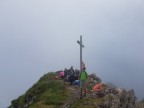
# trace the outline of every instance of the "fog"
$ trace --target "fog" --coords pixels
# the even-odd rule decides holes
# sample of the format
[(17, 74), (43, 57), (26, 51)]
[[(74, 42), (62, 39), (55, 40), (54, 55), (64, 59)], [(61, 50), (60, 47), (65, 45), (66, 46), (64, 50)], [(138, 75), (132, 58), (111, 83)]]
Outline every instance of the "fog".
[(83, 60), (86, 65), (87, 71), (89, 74), (94, 73), (101, 78), (104, 83), (110, 82), (122, 88), (130, 89), (134, 89), (136, 96), (141, 100), (144, 96), (144, 88), (142, 85), (144, 81), (143, 77), (144, 73), (144, 35), (144, 0), (71, 0), (59, 0), (61, 1), (53, 0), (27, 0), (23, 1), (19, 0), (1, 0), (0, 3), (0, 97), (1, 95), (0, 104), (0, 108), (6, 108), (12, 100), (17, 98), (23, 94), (47, 72), (53, 72), (67, 68), (73, 67), (79, 69), (80, 65), (79, 46), (76, 41), (80, 39), (81, 34), (83, 38), (83, 43), (85, 46), (83, 49)]

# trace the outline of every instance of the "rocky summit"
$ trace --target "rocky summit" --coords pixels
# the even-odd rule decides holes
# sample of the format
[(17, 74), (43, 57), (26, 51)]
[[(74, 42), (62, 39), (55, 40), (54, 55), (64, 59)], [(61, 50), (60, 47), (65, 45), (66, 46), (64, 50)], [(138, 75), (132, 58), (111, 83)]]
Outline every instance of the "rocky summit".
[(113, 87), (107, 84), (106, 83), (104, 89), (98, 92), (93, 91), (92, 88), (97, 82), (102, 82), (102, 80), (94, 74), (88, 75), (87, 86), (87, 95), (81, 99), (79, 98), (80, 96), (80, 89), (79, 84), (73, 83), (71, 86), (71, 84), (67, 79), (67, 77), (62, 77), (64, 78), (59, 77), (59, 71), (55, 72), (49, 72), (41, 77), (31, 88), (26, 91), (26, 93), (20, 96), (16, 99), (11, 101), (11, 105), (7, 108), (144, 108), (144, 100), (139, 101), (138, 102), (133, 89), (129, 90), (122, 88)]

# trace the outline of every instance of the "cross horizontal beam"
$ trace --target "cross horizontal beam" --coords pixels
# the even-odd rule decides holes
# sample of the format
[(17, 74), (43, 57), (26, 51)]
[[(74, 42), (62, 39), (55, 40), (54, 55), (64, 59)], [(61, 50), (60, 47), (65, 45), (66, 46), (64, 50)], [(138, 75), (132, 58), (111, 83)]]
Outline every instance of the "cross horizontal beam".
[(82, 47), (84, 47), (84, 45), (79, 41), (76, 42)]

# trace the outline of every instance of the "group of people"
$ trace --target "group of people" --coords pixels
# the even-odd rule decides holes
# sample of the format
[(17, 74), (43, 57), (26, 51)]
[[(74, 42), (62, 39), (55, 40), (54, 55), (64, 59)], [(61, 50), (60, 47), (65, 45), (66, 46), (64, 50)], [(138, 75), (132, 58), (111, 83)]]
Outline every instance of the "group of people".
[[(72, 65), (71, 68), (69, 70), (65, 68), (65, 70), (60, 72), (59, 75), (61, 78), (62, 79), (66, 80), (64, 81), (69, 81), (71, 85), (72, 85), (74, 81), (79, 81), (80, 83), (80, 99), (81, 99), (86, 96), (87, 83), (86, 85), (87, 82), (86, 82), (88, 78), (88, 75), (86, 69), (84, 62), (82, 66), (82, 71), (80, 72), (79, 70), (75, 70), (75, 72)], [(98, 92), (103, 89), (104, 84), (98, 82), (95, 86), (92, 87), (93, 91)]]
[(73, 66), (71, 66), (70, 69), (66, 69), (66, 67), (64, 71), (60, 71), (59, 76), (59, 77), (65, 81), (70, 82), (71, 85), (73, 85), (73, 83), (76, 79), (77, 81), (80, 73), (80, 71), (76, 69), (74, 71)]

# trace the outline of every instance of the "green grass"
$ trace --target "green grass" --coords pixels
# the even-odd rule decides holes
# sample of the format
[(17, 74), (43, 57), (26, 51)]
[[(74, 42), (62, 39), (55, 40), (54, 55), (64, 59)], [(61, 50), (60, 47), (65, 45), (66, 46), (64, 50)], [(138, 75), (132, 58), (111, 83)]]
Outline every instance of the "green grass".
[[(29, 108), (38, 108), (37, 106), (40, 104), (43, 106), (55, 106), (62, 105), (65, 100), (67, 96), (65, 91), (66, 87), (65, 89), (65, 83), (61, 80), (55, 80), (54, 77), (56, 74), (57, 73), (51, 72), (46, 74), (42, 77), (41, 77), (39, 81), (35, 84), (23, 95), (19, 97), (19, 98), (12, 101), (12, 105), (15, 106), (22, 106), (24, 105), (27, 98), (27, 97), (32, 96), (36, 96), (36, 100), (34, 100), (33, 104), (30, 105)], [(39, 104), (37, 104), (38, 102)]]
[(43, 104), (48, 105), (53, 105), (55, 106), (62, 105), (67, 96), (65, 92), (65, 85), (63, 81), (59, 80), (52, 79), (48, 80), (44, 80), (45, 78), (45, 76), (43, 80), (41, 79), (37, 86), (36, 85), (37, 90), (42, 90), (42, 92), (39, 91), (40, 95), (39, 93), (37, 101), (42, 101)]
[[(59, 80), (53, 80), (52, 82), (52, 80), (46, 83), (48, 84), (44, 85), (47, 86), (47, 90), (41, 94), (39, 96), (36, 103), (33, 104), (29, 107), (32, 108), (40, 108), (37, 106), (45, 107), (43, 106), (47, 107), (46, 106), (49, 108), (53, 108), (57, 106), (62, 105), (65, 100), (67, 96), (65, 92), (65, 87), (63, 82)], [(41, 102), (41, 104), (37, 104), (40, 102)]]
[(45, 104), (50, 105), (59, 105), (63, 104), (63, 102), (66, 98), (65, 87), (63, 82), (61, 81), (53, 80), (55, 81), (52, 81), (48, 82), (48, 86), (47, 84), (48, 89), (40, 96), (39, 100), (42, 100)]

